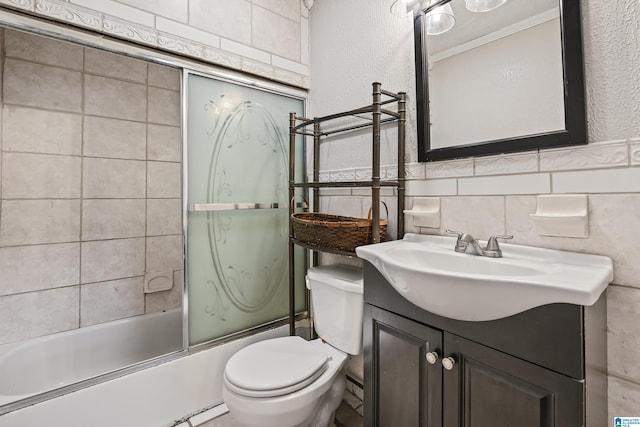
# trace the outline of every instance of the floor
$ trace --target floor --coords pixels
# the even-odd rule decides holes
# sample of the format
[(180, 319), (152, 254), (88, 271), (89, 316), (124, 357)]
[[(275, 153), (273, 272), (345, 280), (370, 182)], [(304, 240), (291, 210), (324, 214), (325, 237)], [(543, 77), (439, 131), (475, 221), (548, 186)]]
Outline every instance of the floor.
[[(344, 400), (336, 412), (336, 427), (363, 427), (363, 418), (349, 405)], [(235, 421), (230, 413), (228, 413), (223, 416), (210, 421), (197, 427), (243, 427)]]

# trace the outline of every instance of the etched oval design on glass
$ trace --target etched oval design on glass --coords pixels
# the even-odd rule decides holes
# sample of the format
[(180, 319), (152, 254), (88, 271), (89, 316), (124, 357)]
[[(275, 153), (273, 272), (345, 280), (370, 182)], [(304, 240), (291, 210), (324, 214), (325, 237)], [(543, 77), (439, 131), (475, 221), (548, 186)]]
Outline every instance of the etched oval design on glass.
[[(205, 109), (215, 112), (216, 119), (209, 134), (213, 139), (213, 150), (209, 168), (207, 195), (207, 203), (268, 203), (277, 202), (286, 205), (288, 185), (286, 174), (288, 161), (285, 135), (267, 109), (257, 102), (247, 101), (235, 105), (221, 98), (208, 104)], [(255, 312), (267, 306), (281, 285), (285, 284), (288, 264), (287, 228), (288, 212), (285, 208), (267, 211), (242, 210), (207, 212), (208, 236), (211, 257), (217, 279), (214, 286), (226, 296), (233, 306), (244, 312)], [(244, 167), (237, 167), (238, 159), (243, 159)]]

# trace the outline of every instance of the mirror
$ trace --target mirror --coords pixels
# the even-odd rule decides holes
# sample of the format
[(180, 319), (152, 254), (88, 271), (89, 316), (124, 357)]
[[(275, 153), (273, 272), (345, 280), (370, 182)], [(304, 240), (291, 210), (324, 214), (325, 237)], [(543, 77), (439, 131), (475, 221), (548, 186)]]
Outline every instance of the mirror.
[[(572, 145), (586, 144), (586, 128), (581, 23), (579, 0), (426, 0), (427, 6), (414, 5), (414, 28), (416, 63), (418, 131), (418, 157), (420, 162), (523, 151)], [(481, 12), (473, 11), (479, 3), (493, 9)]]

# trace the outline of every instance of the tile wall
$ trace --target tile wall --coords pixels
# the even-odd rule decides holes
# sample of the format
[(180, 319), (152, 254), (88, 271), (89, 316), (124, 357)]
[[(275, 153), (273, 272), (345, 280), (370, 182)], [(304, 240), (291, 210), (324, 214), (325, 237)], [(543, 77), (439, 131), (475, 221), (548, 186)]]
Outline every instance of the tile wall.
[(304, 88), (309, 88), (309, 13), (302, 0), (56, 0), (0, 0), (0, 8), (9, 8), (36, 14), (47, 19), (51, 19), (148, 46), (164, 50)]
[[(11, 30), (1, 30), (1, 42), (3, 46), (0, 184), (0, 344), (181, 306), (182, 264), (180, 89), (180, 72), (172, 68)], [(143, 288), (146, 273), (169, 273), (174, 280), (173, 290), (144, 295)]]

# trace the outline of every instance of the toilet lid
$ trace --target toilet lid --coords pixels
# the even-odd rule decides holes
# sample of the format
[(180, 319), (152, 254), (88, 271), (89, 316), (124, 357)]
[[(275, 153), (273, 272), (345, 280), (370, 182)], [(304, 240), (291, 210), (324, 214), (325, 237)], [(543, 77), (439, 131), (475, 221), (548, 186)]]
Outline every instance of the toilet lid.
[(300, 337), (294, 336), (289, 336), (262, 341), (248, 346), (239, 351), (230, 358), (225, 369), (225, 376), (228, 382), (238, 389), (260, 395), (264, 394), (273, 396), (296, 391), (316, 379), (325, 369), (329, 357), (322, 351)]

